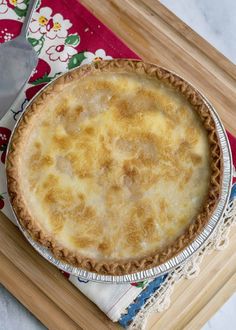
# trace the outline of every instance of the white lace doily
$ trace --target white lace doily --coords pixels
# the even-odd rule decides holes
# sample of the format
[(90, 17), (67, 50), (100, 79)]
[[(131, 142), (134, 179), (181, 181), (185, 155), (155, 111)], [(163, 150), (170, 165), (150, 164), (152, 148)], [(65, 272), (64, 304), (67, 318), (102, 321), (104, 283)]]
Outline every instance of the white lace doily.
[(183, 278), (188, 279), (192, 279), (198, 276), (200, 269), (200, 265), (204, 256), (211, 253), (215, 250), (219, 251), (224, 249), (228, 246), (229, 240), (229, 233), (232, 225), (236, 225), (236, 199), (231, 201), (230, 201), (224, 214), (217, 227), (214, 232), (206, 243), (201, 250), (197, 253), (189, 260), (185, 263), (174, 270), (173, 272), (169, 273), (165, 281), (157, 291), (147, 300), (145, 304), (137, 314), (132, 322), (127, 329), (131, 330), (136, 329), (134, 330), (144, 329), (146, 324), (147, 320), (151, 313), (156, 312), (162, 312), (166, 310), (170, 305), (171, 299), (171, 295), (174, 289), (175, 284)]

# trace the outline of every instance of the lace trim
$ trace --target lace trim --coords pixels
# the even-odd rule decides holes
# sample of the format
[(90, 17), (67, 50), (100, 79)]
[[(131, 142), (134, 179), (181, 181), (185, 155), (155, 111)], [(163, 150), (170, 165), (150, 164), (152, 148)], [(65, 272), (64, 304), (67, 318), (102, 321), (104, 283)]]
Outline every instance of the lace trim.
[(156, 290), (158, 290), (165, 280), (167, 276), (167, 274), (162, 276), (157, 277), (151, 282), (147, 285), (147, 286), (139, 295), (134, 301), (131, 305), (128, 306), (128, 309), (125, 314), (123, 314), (119, 320), (119, 322), (125, 329), (130, 324), (135, 316), (139, 311), (145, 303), (147, 299), (149, 299), (150, 296), (154, 294)]
[[(166, 310), (170, 305), (171, 300), (170, 298), (172, 293), (174, 289), (175, 284), (183, 278), (188, 279), (192, 279), (198, 276), (200, 271), (200, 267), (203, 257), (211, 253), (215, 250), (220, 251), (224, 249), (228, 246), (229, 240), (229, 233), (232, 225), (236, 225), (236, 199), (230, 201), (225, 212), (214, 233), (207, 242), (202, 249), (189, 260), (184, 264), (177, 268), (172, 272), (168, 274), (167, 278), (157, 291), (149, 298), (137, 314), (128, 328), (130, 330), (143, 330), (150, 315), (154, 312), (162, 312)], [(236, 189), (236, 185), (232, 188)]]

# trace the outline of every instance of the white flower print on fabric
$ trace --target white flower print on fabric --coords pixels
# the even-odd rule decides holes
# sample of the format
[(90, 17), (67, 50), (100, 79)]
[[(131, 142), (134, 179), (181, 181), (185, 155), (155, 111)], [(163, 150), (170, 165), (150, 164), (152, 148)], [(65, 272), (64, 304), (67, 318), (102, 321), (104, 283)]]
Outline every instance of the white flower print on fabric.
[(10, 6), (17, 7), (22, 10), (24, 10), (28, 7), (27, 6), (24, 0), (8, 0)]
[(68, 45), (58, 45), (56, 46), (52, 46), (45, 52), (49, 55), (49, 59), (52, 61), (60, 60), (62, 62), (67, 62), (71, 57), (77, 53), (76, 49)]
[(53, 16), (52, 17), (52, 12), (51, 8), (47, 7), (44, 7), (40, 9), (38, 13), (36, 12), (33, 17), (33, 21), (30, 26), (30, 30), (33, 34), (37, 34), (37, 37), (41, 37), (39, 36), (43, 34), (48, 38), (50, 39), (61, 38), (66, 38), (68, 34), (68, 29), (72, 26), (71, 22), (67, 19), (64, 19), (62, 15), (58, 13)]
[(26, 0), (0, 0), (0, 18), (3, 19), (9, 19), (13, 20), (22, 21), (24, 18), (26, 14), (27, 10), (27, 4)]
[(53, 24), (52, 17), (51, 19), (52, 9), (48, 7), (44, 7), (40, 9), (39, 12), (35, 12), (33, 16), (33, 20), (30, 25), (30, 31), (35, 34), (35, 33), (39, 35), (37, 36), (40, 37), (40, 34), (44, 34), (48, 32), (52, 26)]
[(50, 26), (50, 28), (47, 32), (47, 37), (51, 39), (55, 39), (56, 37), (61, 38), (66, 38), (68, 29), (72, 26), (71, 22), (67, 19), (64, 20), (62, 15), (60, 14), (55, 14), (52, 19), (52, 26)]
[(97, 49), (95, 53), (89, 52), (84, 52), (85, 59), (81, 62), (81, 65), (88, 64), (90, 64), (92, 62), (98, 61), (103, 59), (108, 60), (112, 59), (112, 57), (107, 55), (103, 49)]
[(0, 14), (3, 14), (7, 12), (8, 10), (8, 8), (6, 0), (0, 0)]

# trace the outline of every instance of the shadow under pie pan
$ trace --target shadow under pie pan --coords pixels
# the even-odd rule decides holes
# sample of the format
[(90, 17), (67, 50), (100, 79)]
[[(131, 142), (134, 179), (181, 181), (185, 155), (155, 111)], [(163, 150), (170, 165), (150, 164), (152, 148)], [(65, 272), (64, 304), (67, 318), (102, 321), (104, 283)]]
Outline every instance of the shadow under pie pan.
[[(14, 129), (8, 146), (6, 167), (8, 188), (12, 209), (19, 227), (26, 238), (39, 254), (61, 270), (88, 280), (107, 283), (123, 283), (137, 281), (162, 275), (174, 269), (187, 260), (203, 246), (214, 231), (226, 208), (229, 198), (232, 179), (232, 159), (228, 139), (222, 124), (214, 108), (204, 96), (188, 82), (176, 74), (156, 65), (134, 60), (117, 59), (109, 61), (101, 61), (74, 69), (58, 77), (39, 92), (29, 103)], [(167, 172), (169, 176), (165, 182), (170, 192), (176, 182), (164, 168), (161, 178), (152, 181), (152, 186), (138, 194), (136, 180), (141, 180), (137, 173), (138, 169), (127, 167), (130, 157), (136, 155), (136, 167), (143, 165), (142, 169), (151, 169), (148, 175), (161, 166), (162, 160), (155, 158), (162, 153), (157, 147), (166, 143), (161, 136), (155, 137), (156, 124), (159, 132), (168, 123), (169, 134), (179, 134), (175, 128), (179, 123), (173, 123), (180, 114), (181, 110), (185, 120), (197, 120), (208, 141), (209, 167), (207, 194), (193, 219), (187, 224), (182, 232), (166, 245), (152, 250), (145, 250), (150, 237), (161, 230), (150, 215), (150, 206), (153, 202), (150, 198), (150, 192), (158, 196), (158, 186)], [(115, 218), (109, 210), (111, 218), (110, 222), (119, 223), (125, 236), (127, 228), (133, 233), (127, 240), (117, 237), (131, 256), (127, 258), (119, 251), (115, 258), (112, 253), (119, 248), (119, 244), (113, 245), (110, 259), (100, 255), (93, 245), (94, 235), (90, 240), (88, 227), (97, 230), (97, 236), (104, 240), (107, 224), (101, 232), (101, 224), (105, 223), (98, 213), (92, 213), (91, 208), (85, 207), (79, 190), (76, 196), (82, 200), (77, 208), (78, 219), (69, 213), (75, 192), (71, 192), (71, 198), (66, 198), (67, 184), (64, 175), (70, 175), (71, 187), (78, 182), (88, 191), (89, 174), (84, 168), (69, 166), (63, 160), (67, 157), (72, 157), (68, 150), (72, 148), (65, 137), (71, 136), (71, 141), (76, 144), (80, 158), (74, 160), (80, 162), (82, 157), (89, 157), (88, 137), (81, 143), (81, 134), (98, 134), (99, 148), (109, 136), (117, 143), (110, 153), (113, 157), (105, 162), (92, 179), (92, 185), (96, 177), (96, 187), (103, 193), (115, 176), (116, 184), (111, 186), (115, 193), (121, 190), (123, 195), (129, 193), (131, 201), (120, 199), (130, 210), (140, 210), (138, 219), (122, 221), (123, 211)], [(64, 229), (63, 216), (66, 211), (76, 229), (79, 237), (69, 241), (81, 248), (82, 254), (60, 244), (57, 239)], [(53, 234), (49, 231), (44, 232), (35, 219), (35, 210), (38, 206), (37, 195), (42, 203), (46, 200), (46, 212), (54, 212), (51, 217), (57, 217), (52, 227)], [(124, 176), (116, 175), (117, 168), (114, 164), (115, 151), (122, 157)], [(141, 234), (136, 230), (137, 220), (141, 225), (144, 218), (151, 224), (151, 232), (145, 227)], [(80, 221), (89, 221), (86, 230), (86, 242), (82, 244)], [(160, 202), (160, 208), (171, 210), (176, 200), (169, 196), (168, 203)], [(109, 231), (104, 244), (103, 240), (98, 249), (106, 253), (109, 249)], [(54, 196), (58, 181), (64, 183), (65, 191), (59, 191), (58, 200)], [(24, 149), (29, 150), (36, 148), (38, 153), (28, 159)], [(48, 185), (35, 182), (45, 179), (45, 172), (53, 181)], [(40, 155), (47, 150), (51, 150), (56, 159), (51, 160), (51, 153), (42, 160)], [(48, 141), (43, 145), (38, 142), (41, 134), (48, 134)], [(193, 144), (196, 150), (199, 142), (184, 143), (179, 152)], [(112, 208), (116, 200), (111, 193), (106, 196)], [(99, 205), (95, 197), (86, 200), (93, 200), (97, 210), (107, 210)], [(139, 248), (144, 247), (142, 256), (137, 255), (135, 239)], [(199, 166), (199, 158), (195, 154), (191, 161)], [(99, 164), (100, 158), (94, 152), (92, 156)], [(28, 173), (24, 166), (25, 162), (31, 164)], [(135, 143), (128, 137), (127, 132), (136, 138)], [(86, 156), (80, 151), (79, 146), (87, 150)], [(166, 166), (173, 161), (166, 155)], [(65, 235), (74, 228), (67, 225)], [(144, 189), (147, 182), (137, 181)], [(63, 174), (58, 178), (54, 176), (59, 170)], [(47, 147), (49, 139), (53, 144), (53, 148)], [(172, 98), (174, 106), (169, 104), (168, 98)], [(164, 234), (166, 229), (165, 223), (161, 229)], [(191, 115), (185, 113), (189, 107)], [(146, 123), (150, 123), (150, 130), (146, 127)], [(180, 155), (176, 154), (176, 165)], [(159, 209), (154, 207), (157, 217)], [(123, 179), (121, 186), (116, 183)], [(188, 131), (188, 121), (184, 125)], [(163, 154), (169, 150), (164, 147)], [(47, 195), (47, 189), (53, 193)], [(194, 176), (192, 169), (189, 176)], [(183, 206), (177, 204), (178, 210)], [(167, 217), (170, 223), (173, 218)], [(58, 214), (58, 206), (62, 210)], [(42, 186), (46, 189), (41, 193)], [(89, 251), (87, 257), (85, 251)], [(86, 198), (91, 196), (87, 193)]]

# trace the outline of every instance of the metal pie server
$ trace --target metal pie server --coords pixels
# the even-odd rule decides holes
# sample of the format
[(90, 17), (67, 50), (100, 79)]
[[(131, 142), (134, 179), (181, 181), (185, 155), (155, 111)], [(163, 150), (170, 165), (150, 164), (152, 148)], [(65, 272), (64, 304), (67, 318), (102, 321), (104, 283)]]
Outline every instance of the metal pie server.
[(20, 35), (14, 39), (10, 41), (0, 45), (0, 119), (2, 118), (16, 99), (17, 96), (25, 84), (28, 80), (33, 70), (36, 66), (38, 61), (38, 57), (36, 52), (26, 39), (26, 36), (30, 22), (38, 0), (31, 0), (29, 3), (27, 13), (21, 31)]

